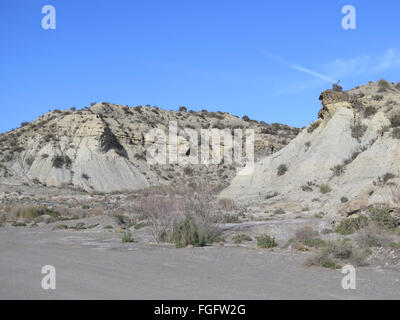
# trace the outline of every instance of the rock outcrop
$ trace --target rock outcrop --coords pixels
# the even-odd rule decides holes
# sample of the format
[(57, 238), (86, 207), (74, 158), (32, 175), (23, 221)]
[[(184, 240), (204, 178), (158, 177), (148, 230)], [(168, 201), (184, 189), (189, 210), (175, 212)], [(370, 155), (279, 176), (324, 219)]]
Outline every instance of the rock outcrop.
[[(129, 107), (107, 103), (99, 103), (80, 110), (71, 109), (67, 111), (55, 110), (44, 115), (30, 123), (23, 123), (20, 128), (0, 135), (0, 183), (16, 185), (21, 184), (63, 187), (73, 188), (96, 192), (109, 192), (141, 189), (152, 185), (176, 183), (185, 176), (200, 177), (214, 183), (220, 183), (222, 187), (226, 186), (236, 173), (236, 166), (223, 164), (206, 166), (202, 165), (193, 165), (188, 168), (178, 164), (149, 165), (146, 159), (146, 152), (152, 141), (147, 140), (146, 135), (151, 129), (158, 128), (167, 134), (170, 121), (176, 122), (179, 129), (190, 128), (200, 131), (200, 129), (217, 128), (223, 129), (250, 128), (255, 130), (255, 154), (258, 158), (279, 150), (298, 134), (298, 129), (284, 125), (276, 124), (270, 125), (264, 122), (258, 122), (247, 118), (241, 119), (228, 113), (203, 111), (199, 112), (189, 111), (182, 106), (179, 111), (170, 111), (148, 106)], [(182, 138), (179, 142), (184, 154), (191, 154)]]
[(342, 213), (347, 215), (369, 205), (379, 203), (389, 203), (393, 201), (392, 189), (400, 180), (400, 86), (382, 81), (378, 83), (371, 82), (365, 85), (346, 92), (325, 91), (321, 94), (322, 106), (318, 120), (305, 129), (285, 147), (275, 154), (267, 156), (256, 164), (253, 173), (248, 176), (239, 175), (234, 178), (230, 186), (222, 192), (220, 196), (234, 198), (243, 203), (250, 203), (267, 209), (280, 208), (293, 212), (301, 212), (305, 208), (307, 212)]

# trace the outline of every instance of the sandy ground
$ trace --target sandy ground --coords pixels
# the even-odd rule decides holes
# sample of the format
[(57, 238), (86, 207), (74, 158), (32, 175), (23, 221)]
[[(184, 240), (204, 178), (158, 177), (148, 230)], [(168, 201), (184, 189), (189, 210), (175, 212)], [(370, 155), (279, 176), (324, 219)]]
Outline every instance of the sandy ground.
[[(341, 280), (344, 275), (338, 270), (303, 267), (302, 263), (306, 257), (306, 253), (293, 253), (283, 250), (258, 250), (246, 248), (221, 246), (211, 247), (178, 249), (168, 246), (159, 246), (139, 243), (121, 244), (121, 235), (112, 233), (83, 233), (71, 231), (62, 231), (54, 232), (24, 228), (0, 228), (0, 299), (7, 299), (400, 299), (400, 274), (392, 271), (369, 268), (357, 268), (357, 290), (344, 290), (341, 286)], [(42, 277), (41, 270), (44, 265), (53, 265), (56, 269), (56, 290), (44, 290), (41, 286)]]

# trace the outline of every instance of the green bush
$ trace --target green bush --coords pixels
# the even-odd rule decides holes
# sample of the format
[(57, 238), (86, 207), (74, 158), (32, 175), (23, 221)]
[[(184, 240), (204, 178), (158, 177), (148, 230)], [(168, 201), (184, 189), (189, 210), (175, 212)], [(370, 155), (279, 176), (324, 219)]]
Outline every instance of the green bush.
[(371, 252), (368, 250), (355, 247), (347, 240), (340, 240), (338, 241), (332, 241), (326, 242), (324, 246), (321, 247), (319, 252), (314, 256), (310, 258), (307, 262), (308, 265), (318, 265), (322, 267), (334, 269), (340, 268), (343, 263), (350, 263), (355, 266), (366, 265), (366, 260)]
[(391, 87), (389, 82), (387, 80), (383, 79), (381, 79), (378, 83), (379, 87), (385, 89), (389, 89)]
[(332, 190), (330, 186), (327, 184), (323, 184), (319, 186), (319, 189), (322, 194), (324, 194), (328, 193)]
[(21, 205), (13, 207), (11, 211), (14, 217), (18, 219), (19, 218), (24, 220), (25, 221), (31, 221), (40, 216), (45, 215), (49, 215), (53, 217), (53, 218), (57, 218), (59, 215), (59, 213), (44, 206), (26, 206)]
[(301, 188), (302, 191), (307, 192), (312, 192), (313, 190), (310, 186), (306, 185), (303, 185)]
[(345, 166), (343, 165), (336, 165), (332, 168), (329, 169), (333, 172), (334, 177), (335, 176), (340, 176), (344, 173), (345, 169)]
[(339, 224), (335, 229), (336, 232), (341, 234), (343, 235), (347, 235), (351, 234), (360, 229), (367, 226), (368, 224), (368, 218), (365, 216), (358, 216), (360, 217), (353, 218), (349, 218), (341, 221)]
[(206, 236), (206, 234), (200, 230), (195, 221), (193, 217), (186, 217), (183, 223), (179, 224), (174, 228), (172, 236), (172, 240), (175, 244), (177, 248), (181, 248), (189, 245), (193, 245), (195, 247), (200, 247), (205, 246), (209, 242), (213, 240)]
[(343, 196), (344, 197), (341, 197), (340, 201), (341, 199), (341, 203), (345, 203), (349, 201), (348, 198)]
[(26, 226), (26, 224), (21, 222), (15, 222), (11, 225), (14, 227), (22, 227)]
[(364, 117), (367, 118), (368, 118), (376, 114), (377, 110), (375, 107), (371, 106), (367, 106), (364, 111)]
[(121, 240), (124, 243), (130, 243), (134, 241), (132, 237), (132, 236), (131, 232), (127, 231), (128, 232), (125, 232)]
[(238, 234), (240, 235), (235, 235), (232, 240), (235, 244), (239, 244), (243, 242), (244, 241), (252, 241), (252, 239), (249, 235), (243, 234)]
[(72, 163), (71, 159), (67, 156), (63, 156), (57, 155), (58, 156), (54, 156), (52, 160), (52, 166), (55, 168), (61, 168), (65, 166), (67, 168), (69, 168), (70, 167)]
[(351, 136), (354, 138), (358, 139), (362, 137), (367, 129), (367, 126), (362, 124), (359, 120), (353, 123), (350, 128), (351, 128)]
[(399, 224), (396, 218), (393, 217), (388, 211), (389, 210), (378, 208), (372, 208), (374, 209), (370, 209), (370, 216), (371, 220), (375, 222), (379, 225), (390, 230), (392, 230), (396, 228)]
[(318, 128), (320, 124), (320, 120), (318, 120), (310, 124), (308, 128), (307, 127), (307, 132), (310, 133), (311, 133), (316, 129)]
[(257, 242), (257, 246), (260, 248), (272, 248), (277, 246), (277, 243), (275, 242), (275, 238), (270, 236), (266, 234), (256, 237)]

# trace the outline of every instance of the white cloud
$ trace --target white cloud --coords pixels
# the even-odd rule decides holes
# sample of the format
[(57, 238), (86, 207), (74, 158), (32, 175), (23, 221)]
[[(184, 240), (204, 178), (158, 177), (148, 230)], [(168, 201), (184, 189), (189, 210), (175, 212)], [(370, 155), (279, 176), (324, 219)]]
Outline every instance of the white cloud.
[(325, 64), (322, 68), (327, 75), (328, 73), (331, 77), (338, 78), (343, 78), (349, 75), (374, 74), (379, 73), (391, 69), (400, 67), (400, 50), (391, 48), (387, 50), (382, 54), (376, 56), (366, 55), (359, 56), (355, 58), (347, 59), (338, 59), (332, 62)]

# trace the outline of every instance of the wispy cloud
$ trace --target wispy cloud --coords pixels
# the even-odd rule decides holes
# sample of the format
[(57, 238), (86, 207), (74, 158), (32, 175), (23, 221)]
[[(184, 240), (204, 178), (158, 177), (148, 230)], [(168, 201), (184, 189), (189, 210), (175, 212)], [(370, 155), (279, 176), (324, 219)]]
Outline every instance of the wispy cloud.
[(328, 76), (312, 70), (293, 63), (287, 61), (275, 55), (268, 53), (263, 53), (264, 55), (273, 60), (283, 65), (293, 69), (297, 71), (305, 73), (311, 75), (315, 77), (332, 83), (337, 82)]
[(373, 56), (369, 55), (362, 55), (354, 58), (348, 59), (338, 59), (332, 62), (326, 64), (322, 66), (324, 72), (335, 78), (343, 78), (350, 75), (374, 74), (381, 73), (390, 69), (399, 68), (400, 66), (400, 50), (392, 48), (387, 50), (381, 54)]

